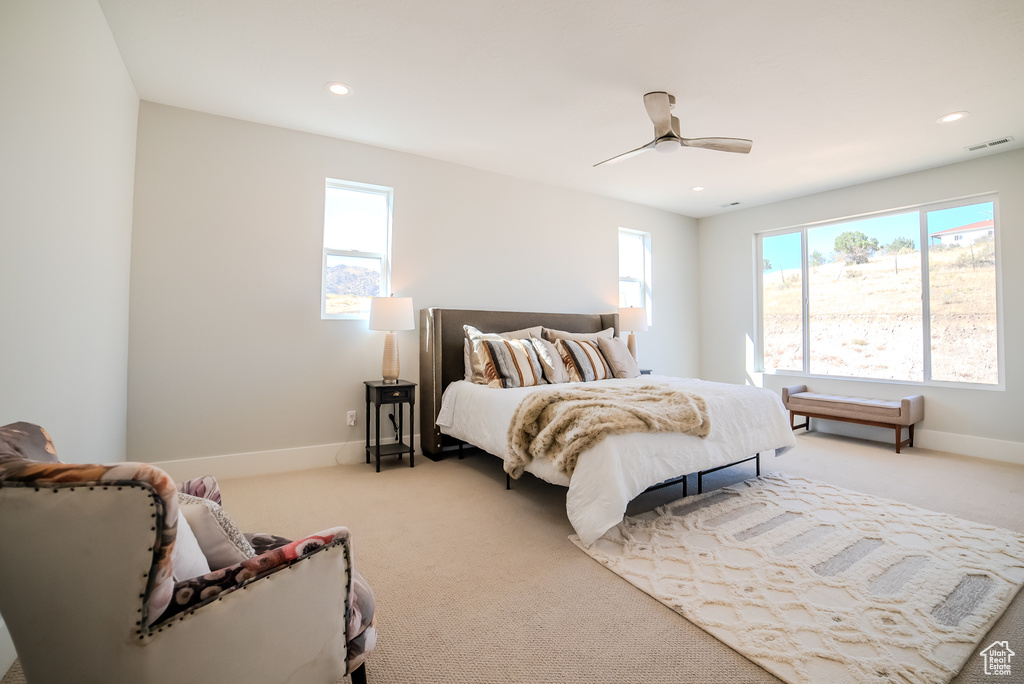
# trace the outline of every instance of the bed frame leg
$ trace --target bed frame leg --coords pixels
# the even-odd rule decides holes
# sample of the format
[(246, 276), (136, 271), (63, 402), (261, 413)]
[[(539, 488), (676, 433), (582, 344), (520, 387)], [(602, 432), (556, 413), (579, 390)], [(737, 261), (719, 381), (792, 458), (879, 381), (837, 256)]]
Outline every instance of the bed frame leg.
[(510, 476), (507, 472), (506, 475), (506, 490), (510, 490), (511, 488), (511, 480)]
[(458, 443), (458, 459), (460, 460), (464, 458), (463, 450), (464, 444), (464, 442), (460, 440)]
[(697, 493), (700, 494), (703, 492), (702, 480), (703, 476), (703, 472), (698, 472), (697, 475), (698, 475), (697, 482), (698, 485), (697, 489)]
[(682, 479), (682, 492), (684, 499), (687, 495), (687, 477), (684, 475)]
[(760, 459), (759, 457), (760, 455), (758, 451), (755, 455), (756, 472), (756, 476), (760, 477)]

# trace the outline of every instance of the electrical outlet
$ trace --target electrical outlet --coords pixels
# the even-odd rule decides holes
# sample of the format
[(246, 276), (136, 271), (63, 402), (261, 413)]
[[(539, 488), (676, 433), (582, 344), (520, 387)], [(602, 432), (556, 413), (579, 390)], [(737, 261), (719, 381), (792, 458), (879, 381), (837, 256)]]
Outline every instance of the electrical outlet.
[(347, 411), (347, 426), (355, 426), (357, 421), (357, 411)]

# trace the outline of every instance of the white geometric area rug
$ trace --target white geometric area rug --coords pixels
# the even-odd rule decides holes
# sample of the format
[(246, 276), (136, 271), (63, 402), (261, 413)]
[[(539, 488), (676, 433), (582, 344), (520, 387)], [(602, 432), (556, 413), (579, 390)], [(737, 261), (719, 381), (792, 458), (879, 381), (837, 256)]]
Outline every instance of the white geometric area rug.
[(587, 549), (576, 536), (569, 538), (596, 560), (778, 677), (792, 683), (889, 682), (943, 683), (954, 677), (1024, 583), (1024, 535), (817, 482), (774, 473), (695, 497), (685, 498), (636, 517), (628, 517)]

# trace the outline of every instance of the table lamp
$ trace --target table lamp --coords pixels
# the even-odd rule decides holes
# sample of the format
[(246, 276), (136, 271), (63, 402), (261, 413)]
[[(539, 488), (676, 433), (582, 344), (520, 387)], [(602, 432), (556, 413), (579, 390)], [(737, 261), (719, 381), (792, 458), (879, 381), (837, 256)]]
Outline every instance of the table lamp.
[(646, 309), (641, 307), (618, 308), (619, 320), (619, 331), (626, 330), (630, 331), (627, 342), (628, 349), (635, 361), (637, 358), (637, 352), (634, 331), (648, 331), (648, 326)]
[(411, 297), (375, 297), (371, 299), (369, 319), (369, 330), (386, 332), (382, 364), (382, 372), (383, 382), (389, 384), (397, 383), (400, 371), (399, 352), (395, 331), (414, 329), (413, 305)]

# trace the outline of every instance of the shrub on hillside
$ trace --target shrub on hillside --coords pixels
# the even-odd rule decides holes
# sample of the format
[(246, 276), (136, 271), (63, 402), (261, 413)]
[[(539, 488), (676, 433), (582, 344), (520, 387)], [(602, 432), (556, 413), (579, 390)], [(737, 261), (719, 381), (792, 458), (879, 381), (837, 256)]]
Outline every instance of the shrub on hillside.
[(834, 245), (836, 254), (842, 258), (848, 264), (863, 264), (868, 263), (870, 255), (879, 249), (879, 244), (877, 238), (869, 237), (861, 231), (846, 231), (836, 237)]
[(957, 268), (975, 268), (995, 265), (995, 250), (993, 237), (985, 237), (965, 246), (962, 250), (951, 263), (952, 267)]

